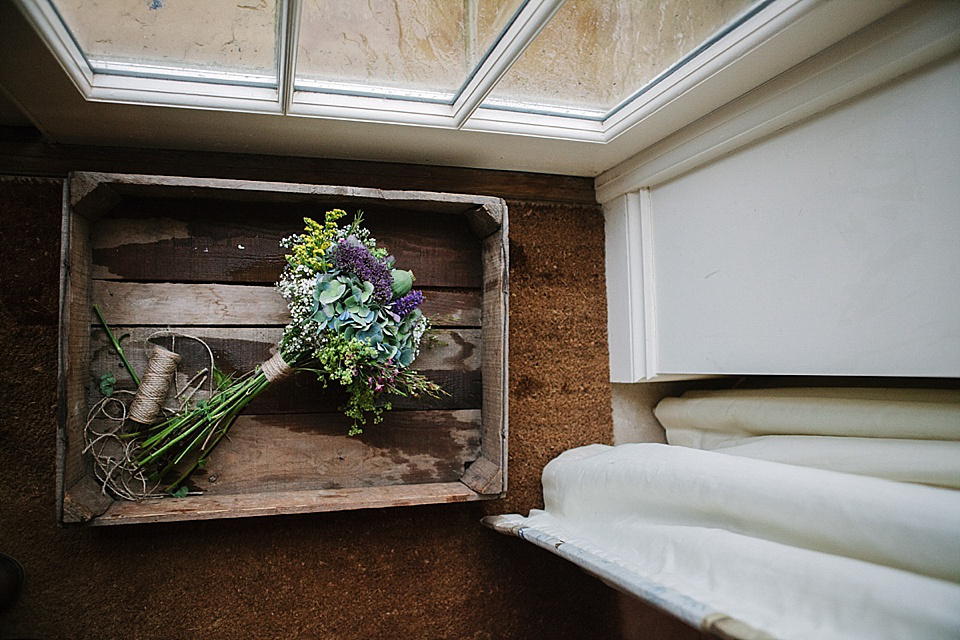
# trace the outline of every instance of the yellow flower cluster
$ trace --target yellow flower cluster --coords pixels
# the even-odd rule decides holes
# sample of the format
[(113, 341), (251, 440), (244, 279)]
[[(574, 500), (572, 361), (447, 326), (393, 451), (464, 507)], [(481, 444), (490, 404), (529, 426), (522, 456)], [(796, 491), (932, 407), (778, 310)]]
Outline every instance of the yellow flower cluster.
[(305, 234), (301, 235), (297, 242), (293, 247), (293, 254), (285, 256), (291, 266), (304, 265), (318, 272), (324, 272), (328, 269), (329, 265), (325, 258), (326, 251), (332, 246), (332, 239), (338, 231), (337, 220), (346, 215), (346, 212), (340, 209), (335, 209), (325, 213), (325, 221), (323, 225), (309, 218), (303, 218), (306, 225)]

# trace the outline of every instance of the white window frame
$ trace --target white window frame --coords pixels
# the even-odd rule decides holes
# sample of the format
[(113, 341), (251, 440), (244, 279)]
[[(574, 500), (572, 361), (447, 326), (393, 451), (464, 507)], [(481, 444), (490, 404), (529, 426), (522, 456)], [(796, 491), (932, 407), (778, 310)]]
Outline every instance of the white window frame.
[(49, 0), (16, 0), (17, 6), (37, 30), (86, 100), (95, 101), (233, 111), (269, 113), (342, 120), (431, 127), (602, 144), (613, 142), (646, 124), (656, 131), (676, 129), (700, 116), (700, 105), (736, 97), (755, 76), (746, 76), (743, 71), (779, 72), (775, 61), (765, 60), (765, 49), (772, 40), (791, 34), (808, 37), (808, 46), (792, 46), (792, 55), (811, 55), (821, 43), (810, 28), (797, 28), (806, 22), (824, 26), (823, 15), (831, 16), (829, 32), (855, 23), (861, 26), (898, 6), (906, 0), (875, 0), (865, 7), (859, 0), (833, 0), (825, 10), (822, 0), (764, 0), (636, 92), (629, 100), (603, 114), (583, 110), (531, 105), (523, 111), (483, 102), (566, 0), (526, 0), (505, 32), (452, 102), (409, 91), (388, 91), (331, 83), (317, 84), (319, 91), (303, 90), (306, 81), (294, 82), (301, 6), (300, 0), (280, 0), (278, 87), (264, 87), (264, 77), (197, 71), (182, 79), (163, 79), (160, 67), (106, 64), (107, 74), (92, 68)]

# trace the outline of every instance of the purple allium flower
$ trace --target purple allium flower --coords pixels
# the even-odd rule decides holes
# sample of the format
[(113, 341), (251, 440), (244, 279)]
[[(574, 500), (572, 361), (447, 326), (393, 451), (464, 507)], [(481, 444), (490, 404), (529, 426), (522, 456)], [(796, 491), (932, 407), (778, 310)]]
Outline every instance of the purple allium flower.
[(341, 270), (351, 274), (362, 280), (370, 282), (374, 287), (373, 299), (380, 304), (388, 304), (392, 295), (392, 277), (389, 268), (384, 261), (379, 260), (372, 255), (368, 249), (351, 236), (337, 244), (332, 256), (332, 263)]
[(423, 301), (423, 293), (419, 290), (413, 290), (404, 296), (396, 300), (390, 305), (390, 309), (401, 318), (421, 305)]

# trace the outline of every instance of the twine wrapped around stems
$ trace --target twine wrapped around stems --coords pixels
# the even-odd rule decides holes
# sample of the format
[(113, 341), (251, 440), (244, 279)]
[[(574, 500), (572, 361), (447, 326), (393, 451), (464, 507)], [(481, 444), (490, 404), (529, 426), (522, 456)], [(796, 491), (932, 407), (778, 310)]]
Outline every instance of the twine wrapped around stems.
[(175, 372), (181, 357), (176, 353), (159, 346), (155, 346), (137, 392), (129, 410), (129, 419), (147, 425), (152, 424), (162, 408), (162, 404), (167, 394), (171, 379)]
[(282, 357), (279, 352), (261, 365), (261, 369), (269, 382), (273, 382), (287, 377), (295, 371)]

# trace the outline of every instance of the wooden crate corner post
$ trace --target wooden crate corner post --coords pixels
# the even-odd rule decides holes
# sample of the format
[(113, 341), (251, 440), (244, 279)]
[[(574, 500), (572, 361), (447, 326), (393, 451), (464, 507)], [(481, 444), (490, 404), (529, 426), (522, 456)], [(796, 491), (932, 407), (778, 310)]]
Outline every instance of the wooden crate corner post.
[(63, 211), (62, 217), (58, 375), (59, 397), (57, 435), (57, 493), (58, 521), (62, 524), (84, 523), (104, 513), (113, 502), (100, 488), (94, 477), (90, 463), (83, 455), (83, 430), (88, 410), (86, 402), (86, 386), (89, 375), (89, 364), (91, 301), (91, 261), (90, 228), (99, 214), (117, 202), (118, 197), (112, 189), (93, 176), (72, 174), (64, 184)]

